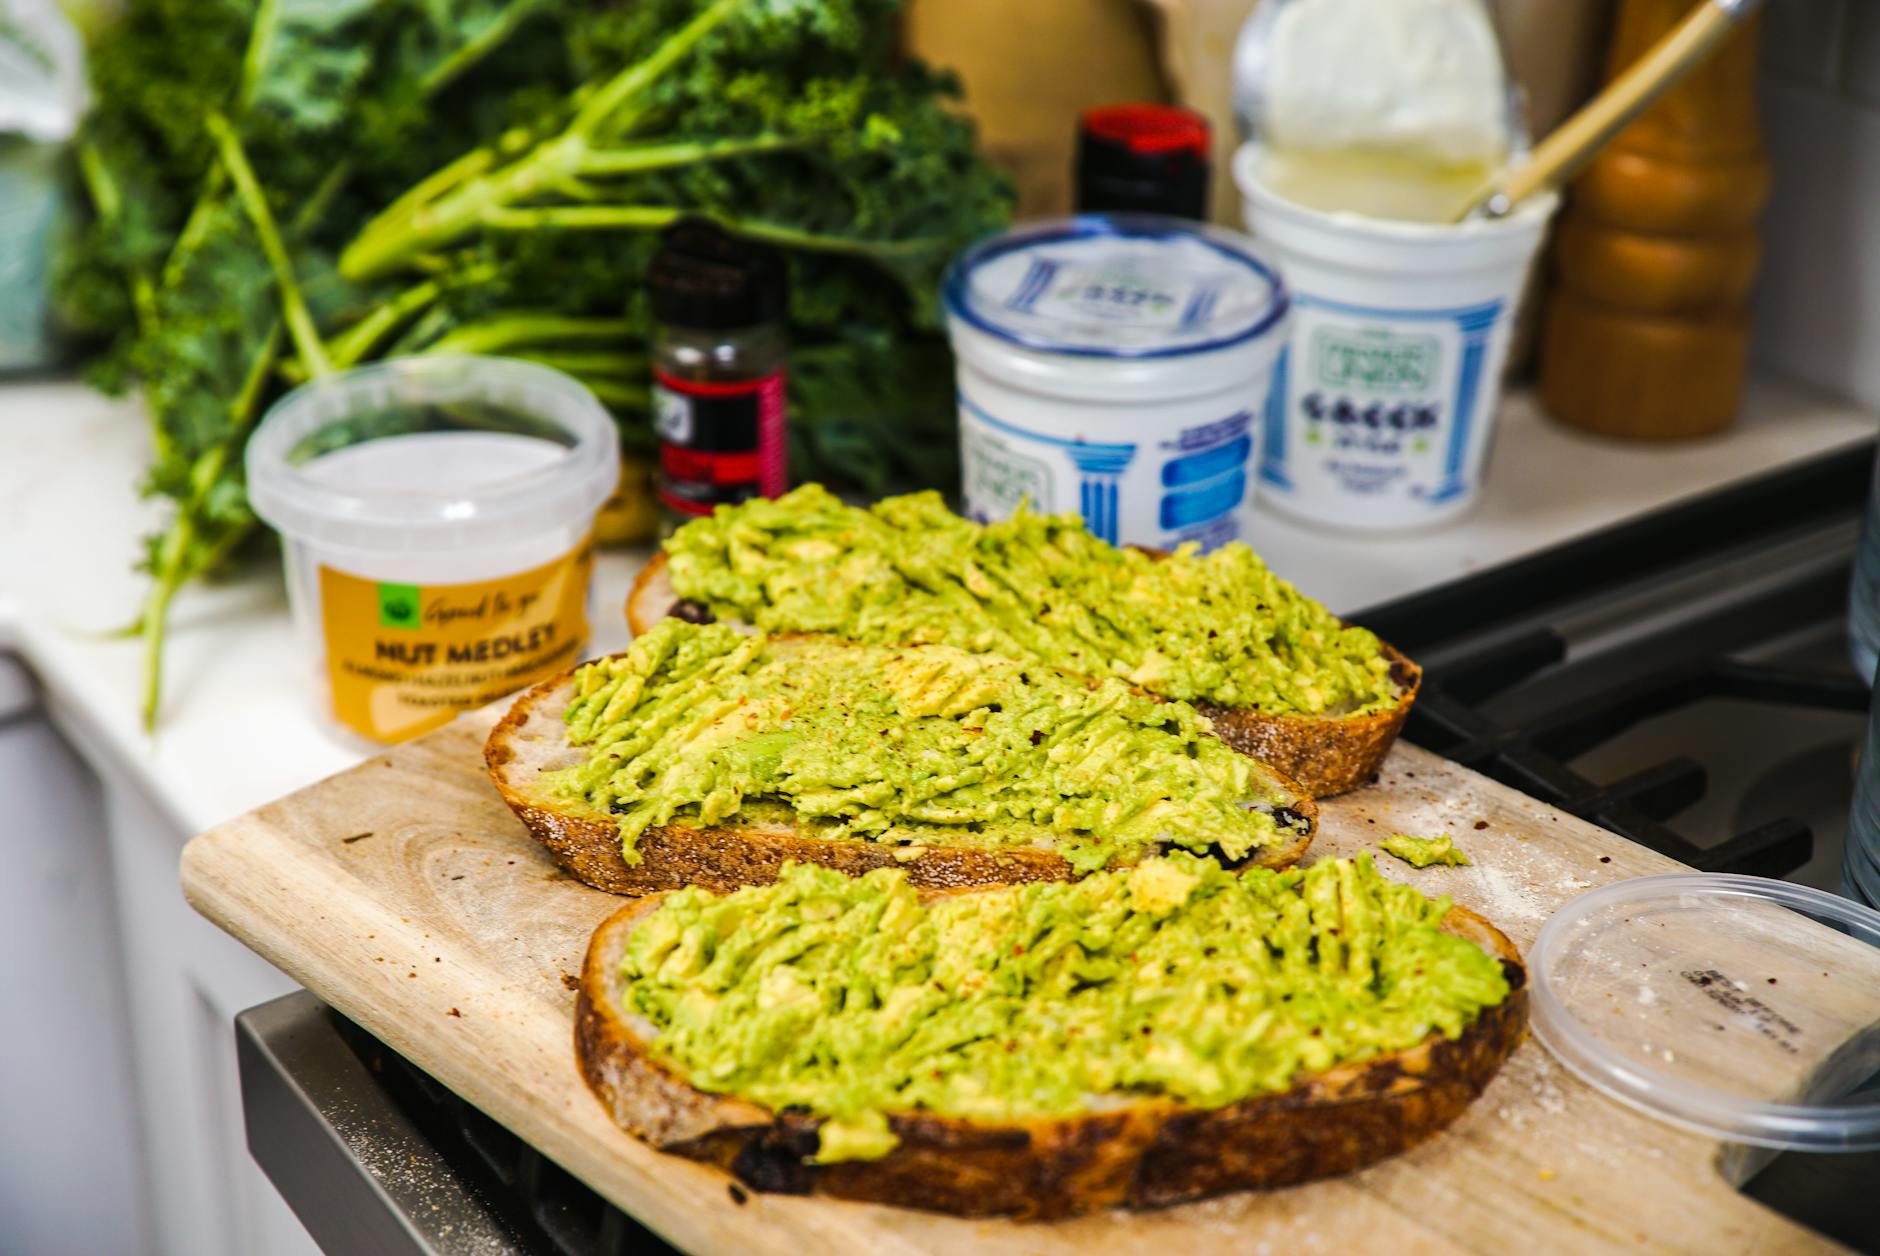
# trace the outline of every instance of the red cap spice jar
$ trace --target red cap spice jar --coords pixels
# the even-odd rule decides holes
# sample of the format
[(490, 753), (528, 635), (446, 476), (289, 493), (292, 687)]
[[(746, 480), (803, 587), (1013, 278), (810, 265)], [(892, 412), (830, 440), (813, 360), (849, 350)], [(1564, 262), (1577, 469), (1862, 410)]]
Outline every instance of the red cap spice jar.
[(732, 234), (706, 219), (688, 218), (667, 229), (649, 271), (651, 309), (656, 323), (653, 346), (654, 418), (659, 447), (657, 491), (666, 532), (689, 519), (710, 514), (718, 504), (783, 493), (787, 487), (787, 435), (785, 409), (787, 285), (783, 260), (775, 250)]

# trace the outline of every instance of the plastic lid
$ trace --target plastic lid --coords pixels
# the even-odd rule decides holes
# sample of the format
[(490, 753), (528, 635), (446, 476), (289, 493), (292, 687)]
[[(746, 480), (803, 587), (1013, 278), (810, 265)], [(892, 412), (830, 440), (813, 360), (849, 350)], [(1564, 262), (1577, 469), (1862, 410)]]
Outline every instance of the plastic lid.
[(1848, 1151), (1880, 1147), (1880, 1091), (1860, 1088), (1880, 1071), (1880, 1039), (1869, 1028), (1880, 1023), (1880, 913), (1820, 890), (1757, 877), (1687, 873), (1619, 881), (1571, 900), (1548, 921), (1528, 954), (1535, 1035), (1573, 1072), (1603, 1092), (1662, 1120), (1726, 1140), (1782, 1149)]
[(787, 307), (787, 279), (782, 257), (775, 249), (736, 235), (703, 218), (690, 217), (667, 228), (649, 269), (648, 281), (653, 316), (667, 325), (688, 329), (725, 331), (751, 327), (782, 319)]
[(39, 143), (61, 143), (73, 135), (84, 110), (86, 96), (84, 44), (79, 32), (55, 0), (0, 0), (0, 136), (18, 135)]
[[(586, 387), (559, 371), (528, 362), (486, 357), (440, 355), (395, 359), (311, 381), (276, 402), (250, 440), (246, 455), (248, 493), (255, 511), (272, 526), (294, 537), (367, 550), (464, 548), (511, 544), (530, 533), (587, 523), (611, 493), (619, 475), (619, 434), (612, 418)], [(474, 458), (457, 458), (433, 437), (446, 433), (480, 437)], [(358, 458), (360, 447), (413, 440), (382, 458)], [(347, 458), (344, 475), (320, 466), (329, 454)]]
[(1149, 212), (1195, 219), (1205, 217), (1209, 178), (1210, 126), (1205, 116), (1191, 109), (1147, 103), (1103, 106), (1086, 110), (1081, 117), (1076, 162), (1076, 205), (1080, 212)]
[(1155, 358), (1202, 353), (1241, 344), (1275, 328), (1284, 317), (1290, 300), (1276, 270), (1245, 235), (1178, 219), (1153, 215), (1084, 215), (1026, 225), (975, 244), (953, 263), (942, 286), (947, 314), (997, 339), (1045, 353), (1106, 358)]

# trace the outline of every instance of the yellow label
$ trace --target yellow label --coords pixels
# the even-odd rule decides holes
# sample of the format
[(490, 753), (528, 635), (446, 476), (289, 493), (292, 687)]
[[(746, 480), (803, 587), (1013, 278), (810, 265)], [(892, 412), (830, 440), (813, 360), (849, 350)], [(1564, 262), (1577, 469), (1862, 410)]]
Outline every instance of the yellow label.
[(322, 566), (319, 570), (322, 615), (332, 706), (336, 718), (347, 727), (376, 741), (402, 741), (443, 725), (461, 711), (480, 706), (572, 665), (587, 635), (586, 598), (592, 561), (592, 543), (584, 542), (572, 552), (535, 569), (493, 580), (451, 585), (417, 585), (369, 580)]

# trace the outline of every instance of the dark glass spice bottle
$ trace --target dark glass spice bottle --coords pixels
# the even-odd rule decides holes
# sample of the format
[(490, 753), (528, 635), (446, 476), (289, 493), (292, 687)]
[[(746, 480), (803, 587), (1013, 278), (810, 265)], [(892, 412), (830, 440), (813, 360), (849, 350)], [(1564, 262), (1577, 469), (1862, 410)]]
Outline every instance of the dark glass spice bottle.
[(1076, 211), (1156, 213), (1198, 220), (1206, 219), (1209, 181), (1210, 129), (1206, 118), (1196, 111), (1174, 106), (1144, 103), (1103, 106), (1085, 110), (1080, 119), (1075, 173)]
[(785, 410), (787, 343), (784, 321), (787, 293), (784, 263), (777, 251), (737, 236), (704, 219), (687, 218), (666, 230), (649, 272), (651, 310), (656, 323), (653, 341), (653, 410), (659, 449), (657, 488), (664, 534), (691, 518), (710, 514), (716, 505), (781, 494), (787, 487), (787, 436)]

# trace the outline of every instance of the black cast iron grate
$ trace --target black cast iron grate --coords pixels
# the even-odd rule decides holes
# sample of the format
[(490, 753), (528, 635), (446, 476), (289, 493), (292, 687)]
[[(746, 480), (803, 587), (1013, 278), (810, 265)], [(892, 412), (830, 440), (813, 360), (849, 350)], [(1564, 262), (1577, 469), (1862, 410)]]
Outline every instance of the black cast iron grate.
[[(1683, 640), (1742, 643), (1772, 638), (1801, 624), (1844, 618), (1850, 554), (1711, 611), (1705, 628), (1661, 629), (1633, 648), (1640, 665), (1614, 673), (1569, 662), (1567, 641), (1553, 627), (1523, 627), (1538, 614), (1586, 606), (1622, 586), (1648, 587), (1677, 573), (1707, 573), (1735, 552), (1859, 518), (1871, 476), (1874, 447), (1864, 443), (1613, 528), (1514, 563), (1353, 616), (1426, 665), (1425, 681), (1404, 733), (1414, 743), (1700, 870), (1782, 877), (1810, 860), (1814, 835), (1797, 820), (1773, 820), (1710, 846), (1695, 844), (1665, 822), (1703, 797), (1708, 784), (1705, 768), (1681, 755), (1611, 782), (1594, 782), (1568, 766), (1574, 758), (1654, 717), (1718, 699), (1860, 713), (1869, 703), (1869, 688), (1849, 670), (1822, 671), (1749, 661), (1699, 645), (1683, 653)], [(1572, 696), (1519, 720), (1497, 720), (1483, 707), (1542, 673)]]
[(1700, 870), (1780, 877), (1802, 866), (1812, 856), (1812, 832), (1796, 820), (1779, 819), (1754, 827), (1711, 847), (1698, 846), (1665, 822), (1700, 799), (1709, 785), (1705, 768), (1681, 755), (1608, 783), (1593, 782), (1568, 766), (1569, 761), (1645, 720), (1705, 701), (1721, 699), (1859, 712), (1867, 709), (1868, 691), (1854, 676), (1711, 657), (1587, 695), (1530, 720), (1505, 725), (1481, 714), (1478, 703), (1565, 659), (1565, 643), (1558, 634), (1542, 628), (1479, 653), (1465, 663), (1451, 663), (1427, 677), (1405, 733), (1416, 744)]

